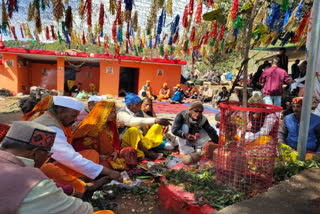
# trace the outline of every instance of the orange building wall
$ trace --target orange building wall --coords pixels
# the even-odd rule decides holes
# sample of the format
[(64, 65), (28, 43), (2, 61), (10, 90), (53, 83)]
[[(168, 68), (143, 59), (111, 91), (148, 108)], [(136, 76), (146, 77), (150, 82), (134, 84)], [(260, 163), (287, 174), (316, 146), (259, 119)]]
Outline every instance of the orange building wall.
[[(98, 67), (91, 67), (85, 66), (81, 68), (80, 72), (76, 73), (76, 77), (75, 84), (82, 83), (81, 90), (89, 91), (89, 84), (92, 83), (96, 86), (97, 89), (99, 89), (100, 81), (99, 82), (100, 72), (100, 68)], [(88, 79), (87, 72), (91, 73), (92, 77)]]
[(57, 77), (56, 82), (57, 86), (56, 87), (57, 91), (64, 91), (64, 79), (65, 63), (65, 59), (62, 57), (58, 57), (57, 60)]
[[(100, 95), (105, 94), (109, 94), (117, 96), (119, 88), (119, 83), (120, 67), (126, 67), (139, 68), (139, 81), (138, 85), (139, 91), (145, 84), (147, 80), (151, 80), (151, 87), (154, 94), (157, 96), (164, 82), (168, 83), (168, 87), (170, 87), (172, 93), (172, 88), (178, 83), (180, 83), (181, 73), (181, 66), (177, 65), (145, 63), (141, 63), (122, 61), (119, 65), (118, 61), (114, 61), (100, 60), (100, 84), (99, 93)], [(113, 74), (106, 74), (106, 67), (113, 67)], [(157, 76), (157, 70), (160, 69), (164, 71), (163, 76)]]
[[(23, 63), (18, 64), (18, 81), (18, 92), (21, 92), (25, 94), (25, 93), (29, 93), (31, 85), (30, 84), (30, 79), (29, 81), (30, 73), (29, 75), (30, 70), (29, 67), (23, 66)], [(24, 91), (22, 86), (25, 86), (27, 90), (25, 91)]]
[[(3, 53), (2, 56), (2, 65), (0, 65), (0, 88), (5, 88), (15, 95), (17, 94), (18, 90), (18, 74), (17, 55), (15, 54), (7, 54)], [(6, 60), (13, 60), (13, 65), (14, 66), (10, 67), (6, 64)]]
[[(35, 63), (31, 63), (30, 65), (31, 75), (30, 82), (30, 86), (39, 86), (43, 88), (49, 89), (49, 90), (58, 88), (57, 87), (57, 65), (55, 64), (45, 64)], [(45, 68), (47, 71), (47, 75), (42, 74), (42, 72)]]

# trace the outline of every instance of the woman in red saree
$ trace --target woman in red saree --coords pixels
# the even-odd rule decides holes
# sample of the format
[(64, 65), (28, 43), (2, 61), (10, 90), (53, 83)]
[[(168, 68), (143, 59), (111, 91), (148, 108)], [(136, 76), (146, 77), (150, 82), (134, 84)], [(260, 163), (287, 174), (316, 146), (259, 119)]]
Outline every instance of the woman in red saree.
[[(117, 124), (116, 113), (116, 107), (115, 102), (103, 101), (99, 101), (95, 106), (82, 122), (80, 123), (78, 127), (73, 133), (73, 141), (72, 145), (76, 151), (80, 151), (88, 149), (95, 149), (100, 155), (100, 164), (113, 169), (118, 170), (123, 170), (127, 167), (126, 162), (130, 165), (132, 165), (133, 160), (126, 160), (129, 158), (120, 158), (119, 155), (120, 147), (120, 143)], [(131, 159), (135, 157), (130, 156)]]

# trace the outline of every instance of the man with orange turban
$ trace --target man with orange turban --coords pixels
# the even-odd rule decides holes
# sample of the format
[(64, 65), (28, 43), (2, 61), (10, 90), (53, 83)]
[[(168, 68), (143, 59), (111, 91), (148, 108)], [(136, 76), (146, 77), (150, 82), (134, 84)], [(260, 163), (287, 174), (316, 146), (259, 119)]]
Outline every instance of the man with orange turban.
[[(286, 116), (279, 127), (278, 142), (289, 145), (292, 149), (297, 149), (298, 140), (300, 123), (301, 118), (301, 114), (303, 99), (302, 97), (298, 97), (293, 99), (292, 104), (293, 109), (293, 113)], [(309, 130), (308, 137), (307, 146), (307, 150), (311, 152), (315, 152), (320, 155), (320, 116), (314, 115), (316, 114), (311, 113)]]
[(170, 96), (170, 89), (168, 88), (168, 84), (166, 83), (164, 83), (162, 88), (161, 88), (159, 92), (158, 99), (162, 100), (163, 99), (168, 99)]

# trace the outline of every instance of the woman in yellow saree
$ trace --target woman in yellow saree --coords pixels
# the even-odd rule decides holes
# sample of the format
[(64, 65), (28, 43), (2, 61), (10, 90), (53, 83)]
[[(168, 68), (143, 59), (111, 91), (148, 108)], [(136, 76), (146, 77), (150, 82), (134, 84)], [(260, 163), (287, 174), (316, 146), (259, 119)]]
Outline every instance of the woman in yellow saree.
[(95, 149), (100, 155), (100, 163), (105, 166), (116, 170), (122, 170), (126, 168), (126, 162), (132, 165), (132, 161), (121, 158), (119, 154), (120, 148), (120, 143), (118, 131), (117, 127), (116, 110), (115, 102), (101, 101), (100, 100), (82, 122), (80, 123), (78, 127), (73, 133), (73, 141), (72, 145), (76, 151), (81, 151), (87, 149)]

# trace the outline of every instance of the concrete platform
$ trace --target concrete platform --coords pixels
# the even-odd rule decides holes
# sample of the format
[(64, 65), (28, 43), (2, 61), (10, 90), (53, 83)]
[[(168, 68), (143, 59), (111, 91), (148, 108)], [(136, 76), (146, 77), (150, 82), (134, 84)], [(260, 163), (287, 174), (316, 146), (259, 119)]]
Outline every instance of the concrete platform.
[(212, 214), (320, 214), (320, 169), (312, 168), (311, 169), (305, 170), (299, 174), (294, 176), (287, 180), (282, 182), (278, 185), (276, 185), (271, 188), (266, 192), (249, 200), (244, 201), (225, 208), (219, 211), (212, 212)]

